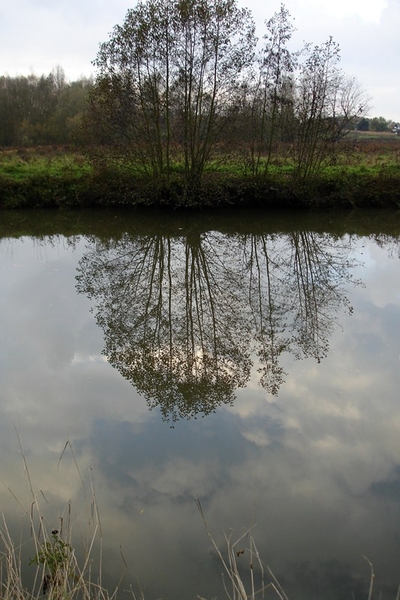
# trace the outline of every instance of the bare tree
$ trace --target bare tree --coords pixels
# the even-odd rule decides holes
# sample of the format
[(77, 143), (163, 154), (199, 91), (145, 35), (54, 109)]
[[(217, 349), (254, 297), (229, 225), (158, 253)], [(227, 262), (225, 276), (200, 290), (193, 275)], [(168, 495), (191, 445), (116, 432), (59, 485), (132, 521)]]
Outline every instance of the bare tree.
[(287, 48), (294, 29), (289, 12), (282, 3), (279, 13), (275, 13), (272, 18), (265, 22), (267, 32), (264, 36), (264, 45), (258, 59), (257, 68), (258, 72), (252, 92), (250, 116), (250, 126), (251, 136), (249, 148), (249, 158), (251, 173), (256, 176), (267, 173), (271, 161), (273, 149), (283, 124), (283, 117), (287, 111), (287, 106), (291, 101), (290, 89), (287, 84), (291, 81), (290, 76), (294, 70), (296, 62), (296, 55)]
[(170, 112), (169, 93), (171, 85), (171, 75), (170, 56), (174, 45), (172, 21), (172, 3), (153, 0), (149, 2), (139, 2), (135, 8), (128, 11), (122, 26), (115, 26), (108, 42), (101, 44), (97, 57), (94, 63), (98, 70), (96, 83), (92, 96), (92, 114), (96, 117), (95, 121), (100, 134), (100, 139), (116, 149), (121, 157), (126, 157), (139, 169), (152, 176), (154, 181), (160, 182), (164, 177), (168, 178), (170, 170)]
[(354, 123), (356, 118), (360, 116), (365, 109), (366, 99), (355, 80), (346, 78), (343, 72), (339, 67), (340, 57), (340, 49), (338, 44), (330, 37), (323, 45), (317, 46), (306, 45), (304, 51), (305, 59), (300, 67), (297, 79), (295, 106), (295, 141), (294, 145), (295, 177), (300, 181), (309, 181), (323, 169), (331, 158), (336, 149), (336, 143), (347, 133), (350, 124)]
[(109, 41), (102, 44), (95, 63), (98, 69), (97, 84), (92, 98), (94, 111), (106, 125), (102, 130), (114, 146), (122, 150), (121, 155), (129, 155), (141, 169), (151, 173), (154, 181), (169, 183), (173, 160), (183, 158), (183, 172), (186, 185), (190, 187), (198, 183), (217, 143), (229, 113), (227, 106), (246, 68), (252, 62), (255, 43), (254, 24), (249, 10), (238, 8), (235, 0), (149, 0), (139, 4), (127, 13), (124, 24), (114, 28)]

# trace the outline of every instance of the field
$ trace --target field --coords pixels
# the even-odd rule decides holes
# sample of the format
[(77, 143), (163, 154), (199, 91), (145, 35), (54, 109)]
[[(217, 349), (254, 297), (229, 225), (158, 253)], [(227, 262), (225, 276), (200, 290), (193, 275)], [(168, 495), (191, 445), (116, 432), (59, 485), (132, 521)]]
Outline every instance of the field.
[(97, 153), (96, 161), (92, 161), (84, 150), (70, 147), (54, 147), (0, 148), (0, 208), (51, 207), (63, 208), (84, 206), (153, 205), (172, 207), (188, 207), (237, 205), (242, 206), (363, 206), (400, 206), (400, 137), (392, 133), (352, 132), (337, 145), (336, 149), (317, 176), (304, 182), (295, 179), (290, 145), (282, 146), (272, 159), (266, 175), (254, 177), (250, 174), (243, 156), (215, 157), (208, 165), (200, 187), (189, 195), (181, 179), (179, 161), (174, 167), (168, 187), (158, 184), (125, 163), (123, 167), (101, 159), (107, 155), (103, 150)]

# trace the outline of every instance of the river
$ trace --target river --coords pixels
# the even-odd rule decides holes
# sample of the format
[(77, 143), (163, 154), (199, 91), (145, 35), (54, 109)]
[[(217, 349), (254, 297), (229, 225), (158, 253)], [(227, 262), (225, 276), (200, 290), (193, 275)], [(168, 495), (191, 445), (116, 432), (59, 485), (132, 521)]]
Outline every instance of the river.
[[(375, 573), (374, 594), (394, 600), (400, 580), (400, 229), (398, 212), (283, 213), (237, 212), (200, 213), (115, 212), (106, 211), (2, 213), (0, 229), (0, 334), (1, 338), (0, 421), (0, 505), (11, 533), (28, 548), (32, 498), (48, 528), (72, 527), (76, 550), (96, 529), (94, 572), (102, 554), (102, 582), (110, 588), (142, 590), (146, 599), (225, 598), (222, 561), (212, 541), (225, 557), (226, 537), (235, 544), (233, 554), (246, 581), (252, 563), (257, 585), (262, 586), (257, 560), (248, 550), (253, 542), (265, 567), (269, 567), (289, 598), (305, 600), (368, 598), (371, 563)], [(29, 578), (29, 551), (25, 550), (23, 568)], [(279, 597), (268, 587), (268, 598)]]

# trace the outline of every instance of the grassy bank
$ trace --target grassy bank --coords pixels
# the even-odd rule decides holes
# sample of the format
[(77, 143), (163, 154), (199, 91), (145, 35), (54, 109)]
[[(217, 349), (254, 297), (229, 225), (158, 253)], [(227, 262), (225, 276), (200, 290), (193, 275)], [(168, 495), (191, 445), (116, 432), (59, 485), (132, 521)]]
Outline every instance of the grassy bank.
[(392, 135), (354, 135), (341, 144), (339, 151), (321, 173), (305, 182), (296, 180), (290, 159), (284, 154), (275, 157), (266, 177), (254, 177), (246, 170), (244, 162), (234, 158), (222, 165), (217, 162), (209, 166), (203, 177), (201, 185), (188, 191), (184, 184), (178, 164), (167, 185), (163, 183), (153, 184), (150, 178), (121, 166), (94, 166), (84, 154), (76, 150), (49, 147), (0, 149), (0, 208), (63, 208), (113, 206), (136, 206), (187, 207), (222, 207), (226, 206), (249, 207), (293, 208), (369, 207), (400, 207), (400, 137)]

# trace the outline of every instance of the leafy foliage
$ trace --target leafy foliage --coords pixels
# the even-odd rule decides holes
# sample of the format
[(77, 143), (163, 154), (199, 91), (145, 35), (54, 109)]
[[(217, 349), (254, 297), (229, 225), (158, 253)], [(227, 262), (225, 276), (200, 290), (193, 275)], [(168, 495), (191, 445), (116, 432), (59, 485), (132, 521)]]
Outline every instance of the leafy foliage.
[(43, 578), (43, 594), (50, 593), (52, 598), (62, 598), (66, 596), (69, 580), (75, 581), (79, 579), (75, 572), (74, 557), (74, 552), (72, 546), (60, 538), (58, 530), (51, 531), (51, 540), (46, 541), (41, 544), (36, 555), (30, 560), (29, 564), (38, 566), (43, 564), (45, 571)]
[(7, 76), (0, 76), (0, 146), (6, 146), (74, 143), (82, 141), (81, 124), (87, 100), (88, 91), (92, 84), (91, 80), (84, 78), (76, 82), (68, 83), (61, 67), (57, 67), (47, 76), (43, 75), (39, 77), (35, 75), (11, 77)]

